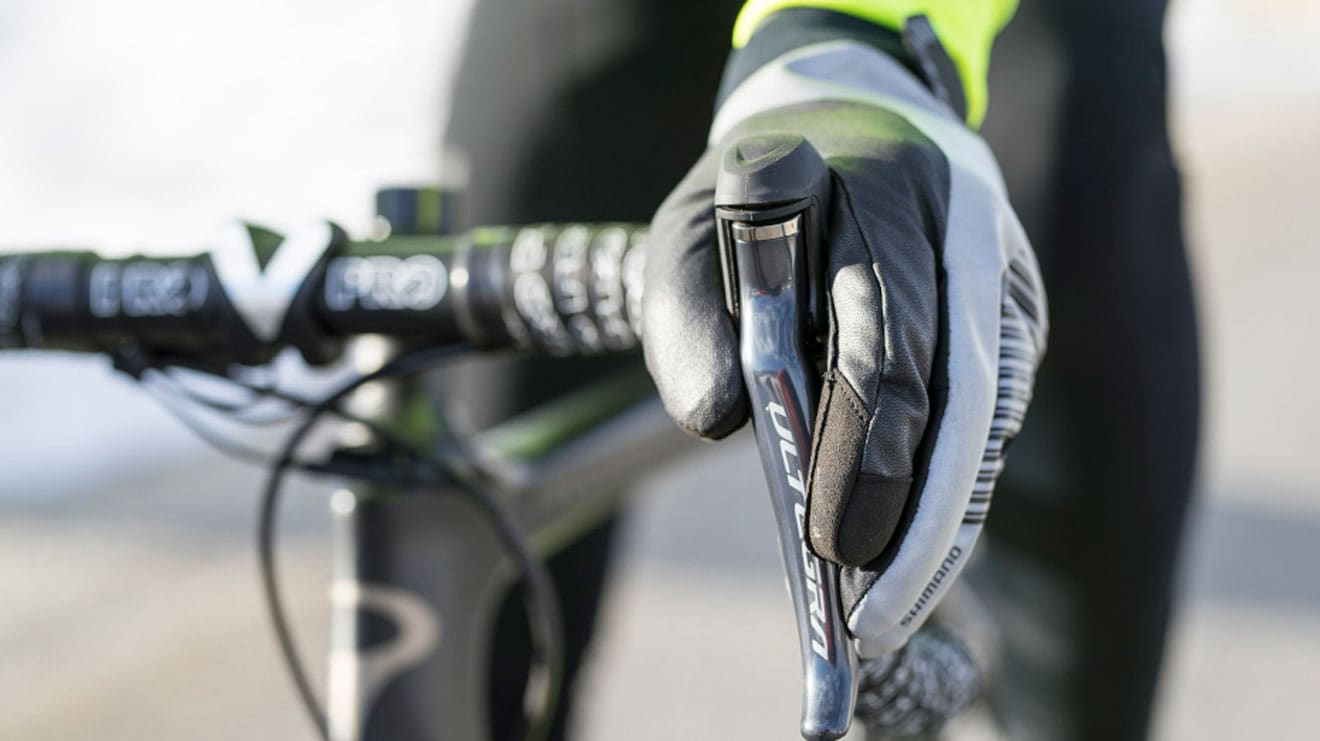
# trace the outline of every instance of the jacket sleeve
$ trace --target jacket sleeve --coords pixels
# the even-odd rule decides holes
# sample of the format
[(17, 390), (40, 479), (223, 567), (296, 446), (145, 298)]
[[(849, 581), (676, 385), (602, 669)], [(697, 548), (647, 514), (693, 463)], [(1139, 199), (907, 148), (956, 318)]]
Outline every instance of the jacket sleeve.
[(957, 68), (963, 84), (967, 102), (968, 122), (973, 127), (979, 126), (984, 117), (987, 104), (987, 79), (990, 51), (995, 37), (1011, 18), (1019, 0), (747, 0), (735, 24), (733, 42), (734, 48), (742, 48), (765, 19), (777, 11), (789, 8), (814, 8), (844, 13), (900, 32), (907, 19), (916, 15), (925, 15)]

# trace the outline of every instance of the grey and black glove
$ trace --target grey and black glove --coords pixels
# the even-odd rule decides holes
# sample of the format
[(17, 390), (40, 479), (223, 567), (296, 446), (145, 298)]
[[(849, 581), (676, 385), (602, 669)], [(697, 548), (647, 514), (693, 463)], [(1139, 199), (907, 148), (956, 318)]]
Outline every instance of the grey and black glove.
[(748, 415), (735, 326), (725, 310), (712, 204), (719, 159), (728, 143), (753, 134), (784, 130), (805, 136), (822, 155), (834, 173), (827, 243), (828, 330), (826, 367), (809, 474), (807, 522), (811, 546), (818, 555), (842, 566), (842, 607), (861, 656), (878, 656), (899, 648), (924, 621), (966, 562), (983, 525), (1006, 446), (1020, 428), (1046, 339), (1046, 306), (1037, 263), (1009, 203), (995, 160), (983, 140), (943, 101), (889, 54), (859, 41), (830, 41), (797, 48), (774, 59), (743, 79), (722, 102), (709, 137), (709, 148), (654, 216), (644, 278), (643, 318), (645, 358), (668, 412), (688, 433), (715, 440), (741, 427)]

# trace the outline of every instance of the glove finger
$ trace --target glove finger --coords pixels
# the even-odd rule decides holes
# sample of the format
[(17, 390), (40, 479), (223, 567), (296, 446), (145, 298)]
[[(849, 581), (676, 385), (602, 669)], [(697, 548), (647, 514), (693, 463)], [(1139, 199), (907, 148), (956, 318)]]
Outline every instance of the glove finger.
[(735, 327), (725, 308), (713, 207), (713, 187), (719, 159), (715, 151), (707, 152), (658, 210), (652, 222), (644, 275), (642, 309), (644, 359), (669, 414), (684, 431), (708, 439), (720, 439), (741, 427), (748, 417), (745, 391), (743, 387)]
[[(928, 208), (920, 207), (927, 195), (912, 191), (934, 178), (914, 178), (911, 174), (926, 156), (914, 148), (916, 161), (867, 169), (866, 182), (850, 189), (853, 176), (837, 179), (831, 224), (830, 261), (831, 347), (815, 434), (810, 484), (809, 519), (812, 547), (823, 557), (846, 566), (866, 566), (882, 555), (899, 530), (913, 487), (914, 462), (925, 433), (930, 408), (928, 387), (939, 329), (937, 277)], [(852, 197), (853, 191), (867, 194), (865, 201)], [(901, 151), (892, 157), (907, 158)]]
[[(1036, 366), (1045, 344), (1044, 297), (1026, 238), (1002, 197), (986, 188), (984, 182), (967, 179), (955, 184), (955, 200), (961, 187), (962, 204), (943, 248), (949, 338), (947, 356), (940, 359), (941, 374), (949, 380), (933, 413), (939, 419), (916, 508), (900, 544), (882, 570), (846, 574), (844, 592), (862, 596), (849, 616), (849, 627), (863, 639), (857, 646), (866, 655), (877, 655), (899, 647), (922, 623), (963, 569), (983, 526), (995, 477), (1002, 466), (1005, 447), (1022, 422)], [(981, 450), (981, 456), (967, 456), (968, 450)]]

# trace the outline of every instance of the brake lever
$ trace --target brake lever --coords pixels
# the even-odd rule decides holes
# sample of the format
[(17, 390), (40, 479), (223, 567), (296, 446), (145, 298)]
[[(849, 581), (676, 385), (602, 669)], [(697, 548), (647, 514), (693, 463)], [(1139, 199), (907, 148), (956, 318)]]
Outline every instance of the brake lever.
[(725, 151), (714, 195), (727, 308), (739, 326), (741, 363), (751, 406), (751, 416), (771, 497), (787, 579), (797, 621), (803, 670), (802, 737), (812, 740), (841, 738), (849, 728), (856, 699), (856, 658), (842, 618), (837, 567), (813, 554), (806, 539), (807, 474), (820, 382), (816, 362), (827, 325), (823, 273), (825, 223), (830, 193), (829, 169), (811, 144), (796, 134), (769, 134), (742, 139)]

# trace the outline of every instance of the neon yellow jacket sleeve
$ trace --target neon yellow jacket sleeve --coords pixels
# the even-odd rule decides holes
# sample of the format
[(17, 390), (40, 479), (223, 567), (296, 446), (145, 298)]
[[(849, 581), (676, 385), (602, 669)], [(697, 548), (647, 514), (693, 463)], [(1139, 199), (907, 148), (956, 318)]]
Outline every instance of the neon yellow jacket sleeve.
[(958, 68), (964, 85), (968, 108), (968, 124), (979, 126), (984, 117), (987, 103), (987, 79), (990, 51), (995, 36), (1011, 18), (1019, 0), (747, 0), (735, 24), (733, 42), (735, 49), (744, 46), (758, 26), (771, 14), (782, 9), (800, 7), (825, 9), (848, 14), (896, 30), (901, 30), (907, 17), (920, 14), (926, 15), (939, 38)]

